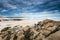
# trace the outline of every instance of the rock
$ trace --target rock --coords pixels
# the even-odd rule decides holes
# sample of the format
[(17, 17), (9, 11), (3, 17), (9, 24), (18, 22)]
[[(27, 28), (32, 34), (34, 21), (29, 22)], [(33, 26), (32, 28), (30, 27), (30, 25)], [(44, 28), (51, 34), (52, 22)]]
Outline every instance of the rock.
[(17, 25), (13, 27), (7, 27), (1, 30), (0, 35), (0, 40), (60, 40), (60, 34), (59, 36), (60, 32), (59, 29), (60, 31), (60, 21), (56, 21), (47, 19), (42, 21), (41, 21), (36, 24), (32, 27), (31, 27), (28, 25), (24, 27)]
[(60, 30), (56, 32), (47, 37), (46, 39), (51, 40), (60, 40)]
[(47, 36), (52, 32), (60, 30), (60, 22), (58, 21), (56, 21), (47, 19), (39, 22), (37, 22), (39, 23), (35, 25), (35, 29), (39, 32), (40, 32), (44, 35)]

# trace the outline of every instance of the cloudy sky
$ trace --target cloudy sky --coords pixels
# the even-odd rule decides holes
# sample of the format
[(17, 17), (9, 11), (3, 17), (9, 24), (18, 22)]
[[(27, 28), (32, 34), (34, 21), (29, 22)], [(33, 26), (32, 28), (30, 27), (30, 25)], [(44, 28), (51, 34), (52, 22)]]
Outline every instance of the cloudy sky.
[(51, 19), (60, 20), (60, 0), (0, 0), (0, 17), (23, 17), (29, 19), (34, 19), (32, 20), (37, 19)]

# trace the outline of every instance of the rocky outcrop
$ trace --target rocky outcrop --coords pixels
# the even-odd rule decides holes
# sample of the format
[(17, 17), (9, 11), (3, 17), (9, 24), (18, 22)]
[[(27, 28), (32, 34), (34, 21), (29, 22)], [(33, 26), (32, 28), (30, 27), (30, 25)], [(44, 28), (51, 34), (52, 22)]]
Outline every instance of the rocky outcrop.
[(0, 22), (3, 21), (19, 21), (23, 20), (23, 18), (13, 17), (9, 18), (11, 17), (6, 18), (8, 17), (0, 17)]
[(56, 31), (60, 30), (60, 22), (59, 21), (55, 21), (47, 19), (39, 22), (37, 23), (39, 24), (35, 24), (34, 28), (39, 32), (40, 32), (44, 35), (47, 36)]
[(55, 21), (47, 19), (42, 21), (41, 21), (36, 24), (32, 27), (28, 26), (28, 25), (25, 27), (20, 26), (16, 26), (12, 28), (11, 27), (7, 27), (1, 30), (0, 35), (0, 40), (59, 40), (60, 38), (60, 34), (59, 36), (60, 32), (60, 21)]

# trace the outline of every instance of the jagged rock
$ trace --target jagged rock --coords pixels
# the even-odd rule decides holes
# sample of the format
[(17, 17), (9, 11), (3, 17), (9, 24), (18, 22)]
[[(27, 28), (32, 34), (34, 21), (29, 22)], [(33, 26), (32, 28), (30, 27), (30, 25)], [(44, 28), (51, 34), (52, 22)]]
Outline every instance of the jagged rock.
[(24, 36), (23, 32), (18, 32), (17, 35), (17, 40), (24, 40)]
[(59, 27), (60, 23), (60, 22), (47, 19), (39, 22), (37, 22), (39, 23), (35, 25), (35, 29), (43, 34), (43, 35), (48, 36), (48, 34), (49, 34), (54, 31), (56, 30), (60, 30), (60, 25)]
[(12, 27), (7, 27), (1, 30), (0, 35), (0, 40), (60, 40), (60, 34), (59, 36), (60, 32), (59, 29), (60, 31), (60, 21), (55, 21), (47, 19), (42, 21), (41, 21), (36, 24), (32, 27), (28, 26), (28, 25), (24, 27), (23, 27), (19, 25), (15, 26), (11, 28)]

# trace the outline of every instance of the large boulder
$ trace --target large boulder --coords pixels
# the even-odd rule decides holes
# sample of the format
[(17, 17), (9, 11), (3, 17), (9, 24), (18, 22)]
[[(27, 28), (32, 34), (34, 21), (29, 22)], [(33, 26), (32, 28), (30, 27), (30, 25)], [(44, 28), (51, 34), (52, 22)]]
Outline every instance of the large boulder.
[(36, 29), (39, 33), (40, 32), (47, 37), (48, 36), (52, 33), (56, 31), (60, 30), (60, 21), (56, 21), (47, 19), (39, 22), (37, 23), (39, 24), (35, 24), (35, 27), (34, 25), (35, 31)]

